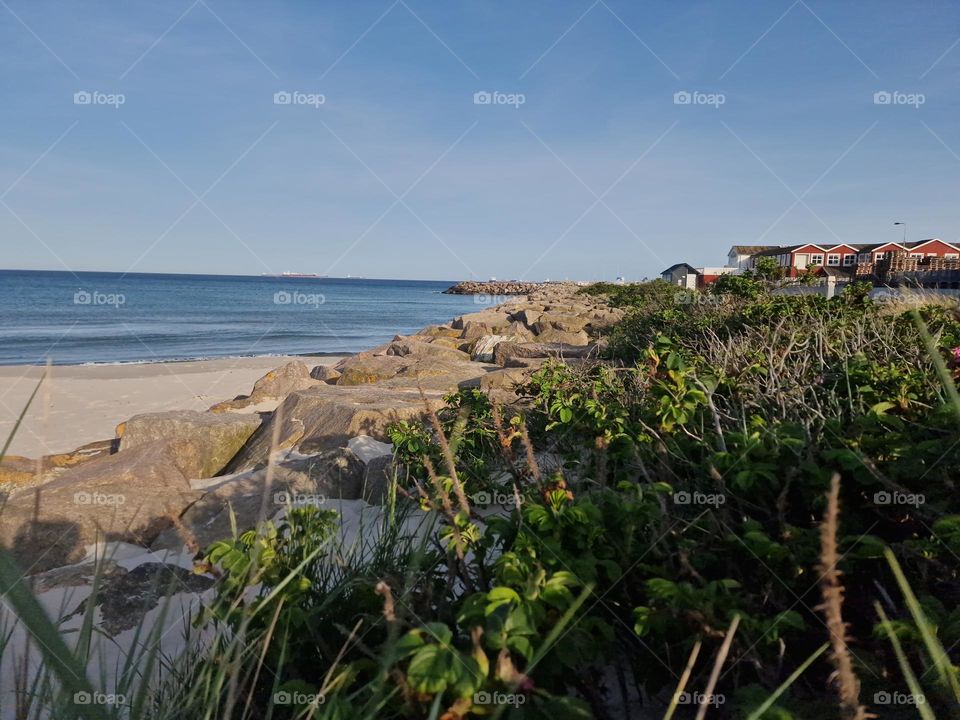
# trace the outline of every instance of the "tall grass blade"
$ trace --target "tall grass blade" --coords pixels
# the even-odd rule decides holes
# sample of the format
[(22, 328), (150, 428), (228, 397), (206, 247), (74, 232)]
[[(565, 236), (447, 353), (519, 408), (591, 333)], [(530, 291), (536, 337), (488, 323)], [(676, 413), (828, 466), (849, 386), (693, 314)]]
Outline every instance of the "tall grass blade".
[(759, 720), (768, 709), (773, 706), (779, 698), (806, 670), (812, 663), (830, 647), (830, 643), (824, 643), (801, 664), (766, 700), (747, 717), (747, 720)]
[(960, 681), (943, 646), (931, 630), (931, 625), (912, 590), (893, 552), (888, 547), (884, 553), (904, 597), (905, 601), (913, 619), (919, 630), (924, 643), (937, 671), (939, 677), (944, 686), (950, 688), (958, 702), (960, 702)]
[(916, 707), (923, 720), (935, 720), (935, 716), (925, 701), (920, 701), (924, 696), (920, 685), (912, 669), (893, 628), (881, 605), (877, 602), (875, 608), (881, 620), (881, 626), (889, 638), (911, 693), (916, 700)]

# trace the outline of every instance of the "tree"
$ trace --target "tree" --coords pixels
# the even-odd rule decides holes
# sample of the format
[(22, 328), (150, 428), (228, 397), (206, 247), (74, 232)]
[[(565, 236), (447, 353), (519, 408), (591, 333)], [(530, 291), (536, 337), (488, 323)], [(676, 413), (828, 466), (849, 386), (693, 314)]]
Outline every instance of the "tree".
[(760, 257), (755, 261), (752, 274), (757, 279), (772, 283), (781, 280), (785, 275), (785, 270), (773, 257)]

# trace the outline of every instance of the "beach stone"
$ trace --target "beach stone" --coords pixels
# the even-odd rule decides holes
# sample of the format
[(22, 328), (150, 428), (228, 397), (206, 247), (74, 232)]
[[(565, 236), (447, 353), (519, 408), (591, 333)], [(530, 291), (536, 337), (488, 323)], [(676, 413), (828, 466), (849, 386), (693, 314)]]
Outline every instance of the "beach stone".
[(349, 448), (338, 448), (310, 456), (285, 459), (275, 463), (271, 469), (263, 468), (227, 477), (184, 511), (177, 522), (153, 542), (153, 549), (181, 547), (184, 543), (202, 550), (215, 541), (231, 536), (231, 510), (236, 520), (238, 533), (251, 529), (261, 521), (269, 519), (288, 506), (306, 503), (322, 506), (332, 499), (359, 499), (364, 491), (365, 464)]
[(381, 442), (367, 435), (360, 435), (349, 440), (347, 446), (362, 462), (367, 463), (378, 457), (385, 456), (392, 456), (393, 452), (393, 447), (392, 443)]
[[(297, 448), (306, 453), (345, 446), (352, 437), (366, 435), (378, 440), (387, 441), (386, 429), (391, 423), (420, 417), (425, 411), (424, 402), (419, 390), (412, 388), (386, 388), (379, 385), (337, 386), (326, 385), (295, 392), (288, 396), (271, 416), (255, 433), (228, 466), (226, 472), (238, 472), (266, 464), (271, 451)], [(425, 391), (426, 398), (436, 404), (441, 403), (443, 392)], [(272, 441), (276, 434), (276, 447)]]
[(310, 377), (316, 380), (329, 384), (335, 384), (338, 379), (341, 375), (340, 371), (329, 365), (317, 365), (310, 372)]
[(602, 348), (601, 344), (597, 343), (581, 346), (577, 346), (561, 343), (512, 343), (506, 342), (496, 345), (494, 356), (495, 363), (502, 366), (506, 366), (516, 359), (547, 358), (577, 358), (594, 357), (598, 355)]
[(366, 464), (365, 471), (363, 494), (363, 499), (370, 504), (383, 505), (388, 496), (390, 486), (394, 479), (395, 469), (392, 454), (375, 457)]
[(505, 335), (486, 335), (478, 339), (472, 348), (471, 359), (478, 362), (492, 363), (494, 359), (494, 352), (497, 345), (503, 342), (516, 342), (520, 340), (517, 336)]
[(532, 374), (536, 371), (537, 368), (515, 367), (498, 370), (487, 374), (480, 379), (480, 389), (486, 391), (497, 389), (498, 390), (513, 390), (518, 386), (527, 382)]
[(585, 346), (590, 343), (590, 339), (588, 335), (585, 331), (581, 330), (575, 332), (562, 330), (549, 327), (540, 331), (537, 336), (537, 340), (543, 343), (556, 343), (577, 346)]
[(6, 456), (0, 464), (0, 485), (18, 487), (46, 481), (57, 475), (60, 471), (116, 452), (118, 445), (116, 438), (88, 443), (70, 452), (43, 456), (39, 460), (18, 456)]
[(577, 333), (583, 330), (588, 322), (587, 318), (574, 315), (565, 315), (546, 313), (540, 317), (533, 327), (535, 333), (539, 336), (546, 332), (553, 330), (569, 333)]
[(403, 358), (391, 355), (375, 356), (358, 355), (348, 359), (337, 369), (342, 373), (337, 380), (337, 386), (352, 386), (373, 383), (393, 377), (410, 364), (410, 361)]
[(462, 388), (479, 387), (480, 378), (489, 371), (498, 369), (494, 366), (470, 361), (468, 356), (466, 361), (452, 361), (440, 358), (427, 357), (419, 359), (405, 368), (393, 378), (379, 384), (385, 387), (418, 389), (449, 392)]
[(0, 463), (0, 485), (15, 487), (28, 484), (41, 477), (43, 473), (42, 461), (21, 456), (6, 456)]
[(459, 338), (460, 332), (449, 325), (431, 325), (420, 330), (415, 334), (418, 336), (426, 336), (436, 338)]
[(432, 338), (431, 343), (432, 345), (439, 346), (461, 351), (469, 355), (469, 352), (473, 345), (473, 341), (467, 341), (459, 338), (459, 331), (457, 337), (438, 337)]
[(543, 314), (542, 305), (539, 309), (531, 308), (526, 308), (515, 312), (510, 315), (510, 319), (513, 321), (519, 322), (531, 330)]
[(475, 321), (471, 321), (466, 323), (460, 334), (460, 338), (467, 340), (474, 340), (489, 334), (493, 333), (493, 328), (487, 323)]
[(294, 360), (278, 368), (273, 369), (256, 381), (250, 394), (219, 403), (210, 408), (210, 412), (219, 413), (243, 409), (269, 399), (282, 398), (295, 390), (302, 389), (316, 385), (318, 380), (311, 376), (311, 371), (305, 363), (299, 360)]
[(21, 568), (30, 572), (38, 572), (76, 562), (84, 556), (84, 546), (103, 540), (118, 540), (146, 546), (202, 493), (193, 489), (174, 459), (168, 442), (156, 442), (137, 446), (126, 451), (99, 458), (70, 469), (47, 484), (15, 493), (3, 508), (3, 521), (0, 525), (0, 542), (11, 551)]
[(467, 361), (471, 358), (467, 353), (432, 342), (427, 342), (405, 339), (391, 344), (387, 351), (388, 356), (408, 357), (412, 358), (433, 357), (455, 361)]
[(501, 334), (515, 337), (519, 341), (533, 341), (535, 333), (522, 322), (514, 320), (503, 329)]
[(256, 414), (220, 414), (191, 411), (170, 411), (138, 415), (125, 422), (118, 430), (120, 437), (119, 453), (123, 453), (133, 448), (161, 441), (167, 442), (175, 462), (187, 478), (208, 478), (219, 474), (261, 424), (261, 417)]
[(250, 398), (284, 397), (291, 392), (313, 386), (316, 382), (311, 376), (310, 369), (303, 361), (295, 360), (269, 372), (255, 382)]

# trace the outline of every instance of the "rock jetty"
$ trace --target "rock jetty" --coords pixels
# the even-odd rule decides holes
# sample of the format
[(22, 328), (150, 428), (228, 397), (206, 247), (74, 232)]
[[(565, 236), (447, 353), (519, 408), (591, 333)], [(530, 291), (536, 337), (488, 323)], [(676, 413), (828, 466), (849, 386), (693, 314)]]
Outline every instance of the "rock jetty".
[(538, 291), (549, 285), (548, 283), (519, 282), (515, 281), (462, 281), (443, 291), (444, 294), (467, 295), (488, 295), (493, 296), (524, 295)]

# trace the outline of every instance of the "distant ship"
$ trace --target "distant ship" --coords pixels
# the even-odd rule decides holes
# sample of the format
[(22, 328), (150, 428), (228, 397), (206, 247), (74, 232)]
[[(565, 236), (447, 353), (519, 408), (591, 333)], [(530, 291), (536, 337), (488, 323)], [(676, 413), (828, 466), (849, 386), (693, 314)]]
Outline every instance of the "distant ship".
[(312, 273), (284, 272), (279, 274), (265, 273), (261, 276), (271, 277), (294, 278), (325, 278), (329, 276)]

